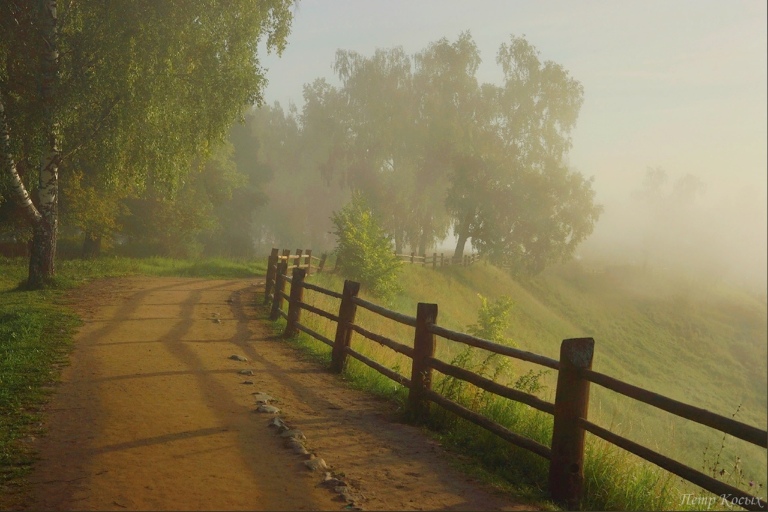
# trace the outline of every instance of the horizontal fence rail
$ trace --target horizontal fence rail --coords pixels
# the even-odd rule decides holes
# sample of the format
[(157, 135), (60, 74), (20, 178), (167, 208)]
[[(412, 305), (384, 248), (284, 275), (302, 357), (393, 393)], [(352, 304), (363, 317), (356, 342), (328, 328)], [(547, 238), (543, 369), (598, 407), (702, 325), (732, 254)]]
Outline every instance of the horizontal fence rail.
[(454, 331), (432, 324), (428, 328), (432, 333), (450, 340), (499, 354), (548, 367), (556, 370), (559, 369), (559, 362), (553, 359), (496, 343), (464, 333)]
[(467, 382), (492, 393), (530, 406), (548, 414), (554, 414), (554, 404), (544, 401), (533, 395), (525, 393), (521, 391), (513, 389), (481, 376), (465, 369), (454, 366), (434, 358), (427, 358), (427, 365), (442, 373)]
[(650, 449), (607, 430), (580, 417), (579, 424), (583, 429), (652, 463), (680, 477), (722, 497), (736, 498), (742, 500), (745, 509), (752, 510), (765, 510), (765, 503), (758, 499), (739, 489), (698, 471)]
[(722, 416), (704, 409), (698, 408), (629, 384), (603, 374), (590, 370), (586, 370), (582, 373), (585, 379), (602, 386), (613, 391), (687, 419), (710, 427), (764, 448), (768, 447), (768, 438), (766, 432), (728, 417)]
[(394, 321), (413, 327), (416, 325), (416, 317), (412, 317), (404, 314), (398, 313), (355, 296), (352, 300), (353, 303), (379, 315)]
[(438, 255), (435, 251), (430, 257), (425, 254), (418, 255), (414, 252), (407, 254), (398, 254), (396, 251), (394, 255), (402, 262), (413, 264), (420, 264), (423, 266), (430, 266), (434, 268), (453, 265), (469, 266), (481, 261), (482, 257), (477, 253), (455, 257), (451, 256), (447, 257), (442, 253)]
[[(430, 402), (489, 431), (510, 443), (538, 455), (550, 461), (549, 488), (552, 499), (571, 509), (578, 509), (582, 497), (585, 432), (589, 433), (636, 455), (747, 510), (766, 510), (766, 504), (763, 500), (588, 421), (589, 384), (593, 383), (635, 400), (728, 434), (764, 448), (768, 443), (768, 432), (721, 415), (674, 400), (592, 370), (594, 343), (592, 338), (563, 339), (559, 360), (503, 345), (436, 325), (437, 305), (420, 303), (415, 317), (396, 312), (358, 297), (360, 284), (346, 280), (341, 294), (304, 281), (310, 269), (288, 265), (288, 258), (280, 258), (274, 248), (269, 262), (265, 303), (271, 302), (270, 319), (286, 318), (285, 337), (290, 337), (301, 331), (331, 347), (331, 371), (343, 372), (348, 355), (408, 389), (408, 409), (413, 419), (424, 419), (429, 412)], [(511, 388), (463, 368), (443, 362), (434, 356), (438, 337), (558, 371), (555, 402), (551, 403), (519, 390)], [(551, 447), (518, 434), (432, 390), (432, 370), (469, 383), (495, 395), (529, 406), (554, 417)], [(407, 377), (353, 350), (350, 345), (353, 332), (409, 358), (412, 362), (411, 377)], [(413, 347), (366, 329), (355, 322), (357, 307), (361, 307), (375, 314), (414, 328)], [(336, 334), (333, 340), (299, 323), (302, 310), (336, 322)], [(338, 313), (326, 311), (302, 301), (305, 289), (341, 300)], [(283, 312), (283, 303), (288, 301), (288, 312)], [(290, 283), (290, 293), (285, 292), (285, 283)]]

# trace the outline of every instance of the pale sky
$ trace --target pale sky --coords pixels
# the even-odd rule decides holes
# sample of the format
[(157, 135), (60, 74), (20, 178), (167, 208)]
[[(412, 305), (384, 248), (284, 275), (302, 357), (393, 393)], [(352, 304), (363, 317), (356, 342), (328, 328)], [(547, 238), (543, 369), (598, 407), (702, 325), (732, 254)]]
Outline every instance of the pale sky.
[(723, 214), (723, 229), (739, 233), (743, 252), (755, 252), (754, 258), (765, 267), (766, 252), (768, 168), (766, 153), (768, 103), (766, 5), (765, 0), (556, 0), (300, 0), (286, 50), (281, 57), (262, 55), (262, 63), (268, 70), (265, 100), (287, 106), (290, 101), (302, 108), (302, 86), (321, 76), (336, 84), (332, 66), (337, 48), (371, 55), (375, 49), (401, 46), (411, 55), (444, 36), (453, 41), (462, 31), (470, 30), (484, 60), (478, 75), (480, 81), (500, 84), (501, 72), (494, 61), (498, 48), (511, 34), (522, 35), (540, 51), (540, 58), (562, 64), (585, 88), (585, 99), (574, 135), (569, 164), (587, 176), (594, 176), (599, 201), (605, 205), (604, 226), (626, 215), (626, 196), (647, 167), (661, 167), (674, 176), (696, 174), (707, 186), (705, 202)]

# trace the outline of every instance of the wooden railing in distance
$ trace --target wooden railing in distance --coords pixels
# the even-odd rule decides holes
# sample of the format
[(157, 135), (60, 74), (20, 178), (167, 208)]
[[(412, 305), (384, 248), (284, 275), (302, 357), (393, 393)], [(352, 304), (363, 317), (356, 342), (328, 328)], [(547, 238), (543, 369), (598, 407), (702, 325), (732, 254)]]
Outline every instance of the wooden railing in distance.
[(420, 264), (424, 266), (430, 266), (434, 268), (452, 265), (458, 265), (469, 266), (481, 261), (481, 256), (475, 253), (456, 258), (450, 257), (445, 257), (444, 252), (438, 255), (435, 251), (431, 257), (424, 254), (419, 256), (414, 252), (407, 254), (399, 254), (395, 251), (395, 256), (405, 263), (416, 264)]
[[(281, 316), (287, 320), (284, 335), (290, 337), (301, 331), (330, 346), (332, 351), (330, 369), (342, 373), (349, 355), (408, 389), (408, 412), (414, 421), (424, 421), (433, 403), (493, 433), (512, 444), (532, 452), (550, 461), (548, 488), (552, 499), (570, 509), (578, 509), (582, 498), (585, 436), (588, 432), (628, 451), (747, 510), (766, 510), (765, 501), (614, 433), (587, 420), (591, 382), (630, 398), (653, 406), (675, 415), (707, 426), (764, 448), (768, 445), (768, 432), (723, 416), (668, 398), (591, 370), (595, 342), (591, 337), (562, 340), (559, 360), (496, 343), (464, 333), (453, 331), (437, 325), (438, 305), (419, 302), (415, 317), (393, 311), (359, 297), (360, 283), (346, 280), (341, 294), (304, 281), (308, 270), (294, 266), (289, 277), (287, 259), (276, 258), (278, 250), (274, 249), (269, 261), (270, 267), (274, 267), (273, 292), (267, 296), (271, 301), (270, 319), (276, 320)], [(556, 370), (558, 374), (554, 404), (533, 395), (505, 386), (467, 370), (436, 359), (435, 352), (438, 337)], [(433, 370), (470, 383), (493, 394), (521, 403), (553, 416), (554, 425), (550, 447), (523, 436), (431, 390)], [(352, 332), (412, 359), (411, 376), (407, 377), (355, 351), (351, 346)], [(370, 331), (355, 322), (357, 307), (414, 328), (413, 347)], [(337, 322), (334, 341), (300, 324), (303, 310)], [(303, 301), (304, 289), (340, 299), (338, 313), (328, 312)], [(285, 294), (285, 283), (291, 283), (291, 293)], [(288, 301), (288, 313), (283, 312), (283, 302)]]
[[(305, 251), (301, 249), (297, 249), (295, 254), (291, 256), (289, 249), (284, 249), (281, 254), (279, 248), (273, 248), (268, 258), (265, 285), (264, 303), (267, 304), (272, 300), (272, 294), (275, 283), (276, 271), (277, 265), (281, 262), (285, 262), (288, 266), (296, 268), (305, 268), (309, 276), (316, 268), (316, 273), (321, 273), (324, 269), (328, 255), (324, 252), (320, 258), (313, 256), (311, 248)], [(317, 261), (317, 264), (313, 266), (313, 261)]]

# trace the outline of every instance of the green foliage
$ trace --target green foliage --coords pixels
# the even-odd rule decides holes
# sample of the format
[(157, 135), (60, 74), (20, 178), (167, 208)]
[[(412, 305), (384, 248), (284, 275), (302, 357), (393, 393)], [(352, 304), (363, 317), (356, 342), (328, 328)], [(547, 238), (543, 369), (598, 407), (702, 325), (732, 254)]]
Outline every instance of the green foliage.
[(511, 298), (507, 296), (502, 296), (494, 300), (490, 301), (482, 295), (477, 294), (481, 301), (481, 305), (478, 311), (478, 317), (477, 322), (467, 327), (467, 332), (475, 336), (492, 341), (511, 346), (516, 346), (505, 334), (510, 324), (509, 314), (514, 304)]
[(337, 265), (342, 273), (348, 278), (359, 282), (380, 297), (390, 297), (399, 290), (398, 274), (401, 264), (399, 260), (393, 253), (390, 237), (383, 231), (361, 194), (355, 194), (350, 202), (332, 216), (332, 221), (335, 227), (334, 233), (337, 238)]
[[(210, 0), (184, 0), (165, 2), (115, 0), (107, 3), (89, 0), (59, 4), (58, 9), (49, 10), (46, 2), (0, 2), (0, 103), (7, 114), (0, 123), (11, 134), (0, 171), (5, 176), (15, 176), (14, 165), (32, 195), (48, 146), (57, 147), (61, 184), (70, 209), (68, 219), (96, 238), (115, 230), (121, 199), (149, 190), (164, 199), (184, 188), (195, 161), (205, 160), (225, 137), (228, 129), (248, 105), (261, 103), (265, 77), (257, 56), (263, 41), (268, 51), (283, 51), (292, 19), (292, 0), (265, 0), (254, 6), (253, 0), (241, 0), (222, 3)], [(208, 212), (192, 196), (185, 207), (176, 208), (169, 229), (180, 232), (192, 223), (200, 224)], [(41, 28), (54, 25), (47, 15), (58, 10), (58, 38), (41, 37)], [(58, 52), (58, 58), (41, 83), (40, 69), (47, 52)], [(200, 249), (186, 240), (173, 240), (175, 254), (190, 254)], [(48, 193), (48, 202), (37, 201), (38, 208), (49, 204), (51, 226), (57, 213), (56, 193)], [(52, 229), (35, 248), (54, 246), (57, 232)], [(53, 265), (40, 269), (36, 259), (29, 276), (53, 273)], [(31, 201), (21, 213), (38, 225)], [(59, 185), (55, 176), (45, 183), (53, 188)], [(40, 92), (55, 91), (47, 98)]]

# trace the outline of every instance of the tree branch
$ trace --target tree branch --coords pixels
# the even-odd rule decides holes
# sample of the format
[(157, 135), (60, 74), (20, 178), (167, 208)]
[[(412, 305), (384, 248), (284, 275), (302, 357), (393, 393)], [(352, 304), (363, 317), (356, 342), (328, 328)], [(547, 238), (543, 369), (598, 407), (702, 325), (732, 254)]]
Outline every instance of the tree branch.
[(57, 164), (71, 157), (93, 139), (95, 134), (99, 131), (117, 104), (121, 101), (121, 97), (119, 96), (114, 98), (110, 104), (105, 107), (102, 114), (93, 125), (93, 127), (89, 135), (85, 136), (77, 143), (76, 143), (72, 149), (60, 156), (59, 161)]

